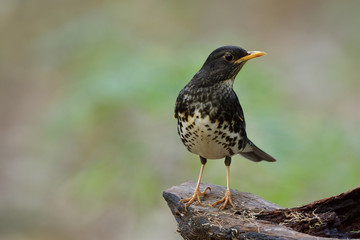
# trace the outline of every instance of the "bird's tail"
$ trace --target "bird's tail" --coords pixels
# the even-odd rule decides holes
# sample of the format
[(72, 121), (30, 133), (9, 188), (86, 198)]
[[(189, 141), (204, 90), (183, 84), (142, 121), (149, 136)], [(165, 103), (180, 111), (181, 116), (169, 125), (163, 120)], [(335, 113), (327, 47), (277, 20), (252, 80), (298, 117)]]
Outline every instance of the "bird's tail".
[(258, 162), (264, 160), (270, 162), (274, 162), (277, 160), (271, 156), (263, 151), (254, 144), (253, 144), (248, 138), (247, 143), (243, 150), (240, 154), (246, 158), (253, 161)]

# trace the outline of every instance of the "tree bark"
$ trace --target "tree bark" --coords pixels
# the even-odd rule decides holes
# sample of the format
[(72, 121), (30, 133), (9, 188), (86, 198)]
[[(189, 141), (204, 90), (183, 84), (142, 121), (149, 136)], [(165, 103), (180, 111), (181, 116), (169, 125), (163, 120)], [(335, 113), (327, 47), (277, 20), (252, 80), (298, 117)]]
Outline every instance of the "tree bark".
[(178, 224), (178, 231), (184, 239), (265, 239), (270, 240), (277, 239), (303, 239), (307, 240), (324, 239), (351, 239), (360, 238), (360, 188), (356, 188), (340, 195), (319, 200), (301, 207), (289, 208), (283, 208), (262, 198), (252, 194), (231, 190), (232, 198), (235, 207), (222, 210), (208, 205), (223, 197), (226, 190), (224, 187), (210, 184), (201, 184), (201, 190), (210, 187), (211, 191), (207, 195), (202, 197), (202, 205), (196, 202), (185, 209), (184, 204), (179, 204), (180, 199), (191, 196), (195, 187), (195, 182), (188, 181), (178, 186), (174, 186), (163, 192), (163, 196), (167, 202)]

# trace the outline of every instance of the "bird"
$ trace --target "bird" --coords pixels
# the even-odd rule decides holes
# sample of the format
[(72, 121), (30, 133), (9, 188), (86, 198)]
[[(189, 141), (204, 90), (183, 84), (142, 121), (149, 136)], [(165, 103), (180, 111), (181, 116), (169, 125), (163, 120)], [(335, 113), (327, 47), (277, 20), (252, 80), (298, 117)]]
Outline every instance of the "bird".
[(261, 51), (247, 51), (240, 47), (228, 45), (215, 49), (207, 58), (201, 68), (185, 86), (180, 92), (176, 100), (174, 118), (177, 119), (177, 130), (182, 142), (189, 151), (199, 156), (201, 164), (200, 172), (194, 192), (191, 197), (180, 200), (179, 204), (185, 203), (185, 209), (189, 206), (197, 199), (198, 203), (202, 204), (200, 197), (206, 195), (206, 190), (212, 191), (208, 186), (202, 193), (200, 190), (200, 185), (205, 165), (208, 159), (220, 159), (225, 158), (227, 188), (223, 198), (211, 204), (213, 207), (222, 203), (219, 209), (223, 210), (229, 204), (234, 207), (231, 197), (230, 186), (230, 167), (232, 156), (239, 154), (248, 159), (255, 162), (265, 161), (274, 162), (277, 160), (259, 148), (247, 137), (245, 120), (243, 111), (237, 96), (233, 88), (234, 81), (237, 75), (247, 61), (251, 59), (266, 55), (266, 53)]

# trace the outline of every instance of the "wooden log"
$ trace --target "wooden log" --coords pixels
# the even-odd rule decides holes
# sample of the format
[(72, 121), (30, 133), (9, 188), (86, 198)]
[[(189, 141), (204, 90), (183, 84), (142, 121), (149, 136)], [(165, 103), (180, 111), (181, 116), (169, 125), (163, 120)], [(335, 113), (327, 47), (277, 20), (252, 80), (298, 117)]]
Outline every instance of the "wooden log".
[(179, 204), (180, 199), (192, 196), (196, 183), (189, 181), (178, 186), (174, 186), (163, 192), (163, 196), (167, 202), (178, 224), (178, 231), (184, 239), (261, 239), (273, 240), (276, 239), (303, 239), (307, 240), (324, 239), (351, 239), (360, 238), (360, 187), (333, 197), (320, 200), (301, 207), (289, 208), (283, 208), (258, 196), (248, 193), (231, 190), (232, 198), (235, 208), (227, 208), (223, 210), (208, 205), (223, 197), (226, 190), (224, 187), (210, 184), (201, 184), (201, 190), (210, 187), (211, 191), (207, 195), (202, 197), (202, 205), (196, 202), (185, 209), (184, 204)]

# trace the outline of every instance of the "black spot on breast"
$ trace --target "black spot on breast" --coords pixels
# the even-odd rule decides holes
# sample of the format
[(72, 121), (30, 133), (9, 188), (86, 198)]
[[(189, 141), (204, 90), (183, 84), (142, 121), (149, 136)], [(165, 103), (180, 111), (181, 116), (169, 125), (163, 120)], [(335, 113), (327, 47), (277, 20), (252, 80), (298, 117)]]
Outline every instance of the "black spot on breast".
[(234, 147), (236, 144), (236, 140), (235, 139), (229, 143), (229, 145), (230, 147)]
[(232, 132), (233, 132), (233, 124), (229, 124), (229, 131)]
[(238, 142), (238, 147), (240, 151), (244, 146), (243, 147), (244, 143), (243, 139), (240, 139)]
[(227, 151), (228, 151), (230, 155), (234, 155), (234, 153), (232, 149), (228, 148), (227, 147)]
[(194, 123), (191, 124), (186, 127), (186, 130), (192, 130), (190, 129), (194, 128)]

